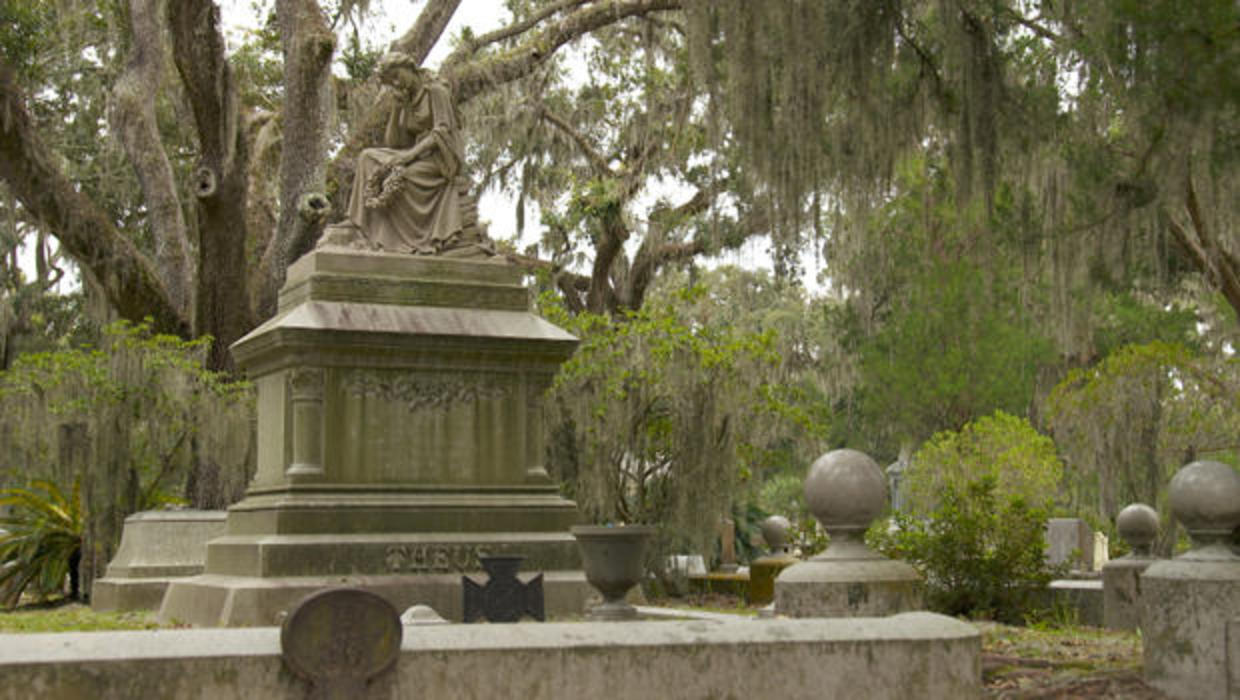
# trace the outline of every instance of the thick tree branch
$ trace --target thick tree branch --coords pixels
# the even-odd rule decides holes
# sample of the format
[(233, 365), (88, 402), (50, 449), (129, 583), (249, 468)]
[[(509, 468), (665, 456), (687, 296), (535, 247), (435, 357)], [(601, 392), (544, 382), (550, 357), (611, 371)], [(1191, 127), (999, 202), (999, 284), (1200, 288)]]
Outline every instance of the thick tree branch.
[(25, 100), (10, 65), (0, 60), (0, 176), (9, 186), (26, 211), (53, 234), (67, 253), (97, 278), (109, 302), (122, 317), (136, 321), (150, 315), (157, 330), (186, 336), (189, 323), (173, 304), (153, 265), (117, 228), (108, 215), (81, 192), (54, 164), (56, 159), (40, 138), (25, 105)]
[(280, 214), (275, 237), (272, 241), (274, 265), (261, 280), (258, 314), (264, 318), (274, 314), (279, 287), (283, 284), (286, 268), (298, 257), (311, 249), (318, 238), (330, 209), (325, 192), (329, 128), (334, 106), (331, 60), (335, 49), (335, 36), (316, 0), (277, 0), (276, 9), (284, 52), (284, 129), (280, 165)]
[[(1198, 253), (1205, 262), (1205, 266), (1200, 269), (1213, 279), (1240, 320), (1240, 261), (1215, 240), (1201, 212), (1191, 175), (1186, 175), (1186, 208), (1200, 244)], [(1183, 230), (1177, 236), (1184, 235)]]
[(571, 313), (581, 313), (587, 309), (583, 297), (590, 287), (590, 278), (565, 270), (558, 264), (531, 256), (514, 253), (506, 253), (505, 258), (511, 263), (525, 270), (531, 274), (546, 274), (560, 291), (566, 305)]
[(563, 45), (588, 33), (629, 17), (641, 16), (652, 12), (681, 9), (683, 0), (604, 0), (577, 10), (537, 32), (519, 46), (496, 57), (484, 58), (460, 64), (445, 62), (441, 71), (455, 83), (455, 93), (458, 101), (465, 102), (494, 85), (507, 83), (527, 75), (548, 59)]
[(649, 286), (659, 271), (667, 264), (687, 260), (707, 252), (709, 247), (704, 239), (698, 239), (690, 242), (666, 241), (666, 233), (691, 218), (705, 211), (715, 196), (714, 189), (698, 189), (691, 198), (675, 208), (657, 210), (651, 214), (651, 224), (658, 228), (648, 233), (639, 248), (631, 266), (626, 284), (619, 294), (619, 299), (627, 308), (635, 310), (640, 309)]
[(1032, 31), (1035, 35), (1053, 42), (1061, 41), (1062, 37), (1057, 33), (1034, 19), (1030, 19), (1019, 12), (1012, 10), (1007, 14), (1019, 24)]
[(108, 113), (109, 124), (125, 151), (141, 185), (155, 243), (155, 259), (158, 271), (173, 304), (183, 316), (188, 316), (193, 268), (189, 247), (189, 236), (173, 170), (161, 141), (152, 94), (160, 88), (165, 70), (166, 48), (162, 29), (168, 0), (129, 0), (129, 34), (131, 49), (124, 70), (113, 85)]
[(582, 153), (589, 163), (596, 176), (603, 178), (613, 176), (614, 174), (606, 161), (593, 147), (583, 134), (558, 115), (548, 109), (542, 105), (538, 105), (538, 111), (539, 117), (553, 126), (569, 137)]
[[(177, 0), (168, 7), (174, 57), (196, 122), (202, 159), (207, 167), (230, 167), (236, 151), (238, 124), (238, 113), (231, 71), (226, 58), (224, 41), (219, 29), (219, 9), (212, 0)], [(215, 182), (199, 181), (199, 197), (211, 196), (214, 190), (208, 185), (217, 184), (223, 174), (215, 172), (210, 175), (203, 174), (203, 178), (215, 177)]]
[(424, 61), (445, 30), (460, 4), (461, 0), (430, 0), (419, 15), (413, 27), (391, 44), (391, 50), (409, 54), (420, 64)]
[(215, 337), (206, 362), (213, 369), (231, 370), (234, 364), (227, 348), (253, 326), (253, 311), (249, 305), (246, 251), (247, 173), (248, 155), (240, 124), (234, 79), (225, 54), (225, 43), (219, 27), (219, 10), (213, 0), (177, 0), (168, 7), (174, 60), (194, 114), (201, 151), (195, 191), (198, 206), (199, 250), (194, 334), (210, 333)]
[(586, 4), (594, 0), (561, 0), (539, 10), (523, 20), (514, 22), (507, 26), (484, 34), (467, 41), (446, 58), (444, 64), (458, 64), (473, 56), (481, 49), (492, 44), (497, 43), (524, 33), (550, 17), (564, 10)]

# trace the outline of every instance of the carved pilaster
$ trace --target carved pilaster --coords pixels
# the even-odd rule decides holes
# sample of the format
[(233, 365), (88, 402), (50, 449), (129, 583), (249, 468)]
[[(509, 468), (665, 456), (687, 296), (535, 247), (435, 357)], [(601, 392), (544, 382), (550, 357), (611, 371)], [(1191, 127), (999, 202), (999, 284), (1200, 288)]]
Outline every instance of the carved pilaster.
[(525, 415), (525, 462), (526, 466), (525, 481), (530, 484), (549, 484), (554, 483), (544, 465), (545, 451), (543, 436), (542, 396), (550, 384), (549, 378), (541, 375), (526, 374), (524, 383), (525, 399), (524, 411)]
[(286, 471), (286, 475), (296, 477), (319, 476), (324, 475), (323, 458), (323, 436), (324, 370), (317, 368), (298, 368), (288, 373), (288, 381), (292, 420), (292, 459)]

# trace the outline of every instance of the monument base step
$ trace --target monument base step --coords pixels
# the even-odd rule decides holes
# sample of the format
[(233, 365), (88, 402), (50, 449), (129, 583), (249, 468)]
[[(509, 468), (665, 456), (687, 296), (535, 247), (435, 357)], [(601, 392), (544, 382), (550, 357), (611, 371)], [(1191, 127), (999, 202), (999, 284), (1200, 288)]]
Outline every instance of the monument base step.
[(479, 558), (489, 555), (523, 555), (522, 571), (571, 570), (580, 568), (580, 557), (574, 538), (567, 532), (411, 532), (398, 534), (382, 533), (323, 535), (228, 535), (211, 540), (207, 545), (205, 573), (230, 576), (277, 577), (352, 575), (458, 574), (483, 571)]
[(158, 610), (160, 606), (167, 587), (174, 578), (166, 577), (155, 577), (151, 578), (108, 578), (96, 579), (92, 585), (90, 601), (92, 609), (97, 612), (125, 612), (139, 610)]
[(459, 491), (438, 493), (416, 492), (363, 493), (344, 490), (323, 492), (299, 491), (254, 492), (228, 510), (227, 531), (229, 535), (436, 532), (565, 532), (580, 519), (574, 503), (561, 497), (553, 490), (542, 489), (525, 492), (493, 493)]
[[(428, 605), (446, 619), (457, 622), (463, 620), (463, 590), (460, 573), (450, 574), (360, 575), (342, 576), (307, 576), (276, 578), (243, 577), (206, 574), (174, 581), (168, 586), (158, 616), (160, 624), (189, 625), (197, 627), (245, 627), (280, 625), (288, 612), (305, 596), (325, 588), (348, 586), (365, 589), (387, 598), (399, 612), (417, 604)], [(582, 615), (589, 599), (598, 595), (586, 582), (583, 571), (542, 571), (546, 613), (550, 618)], [(475, 582), (484, 583), (487, 578), (483, 572), (469, 575)], [(524, 581), (529, 580), (537, 572), (522, 572), (517, 576)]]

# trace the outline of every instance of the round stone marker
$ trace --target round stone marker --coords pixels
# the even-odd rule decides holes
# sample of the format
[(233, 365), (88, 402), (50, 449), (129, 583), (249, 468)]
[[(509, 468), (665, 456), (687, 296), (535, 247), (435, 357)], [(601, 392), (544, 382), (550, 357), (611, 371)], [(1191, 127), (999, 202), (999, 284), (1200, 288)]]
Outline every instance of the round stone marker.
[(1171, 509), (1177, 520), (1184, 525), (1197, 548), (1215, 545), (1226, 545), (1234, 530), (1240, 526), (1240, 475), (1228, 465), (1213, 461), (1198, 461), (1189, 464), (1180, 469), (1173, 478), (1169, 487)]
[(784, 553), (791, 525), (789, 519), (780, 515), (772, 515), (760, 522), (760, 529), (762, 536), (772, 553)]
[(304, 598), (284, 621), (281, 630), (281, 646), (285, 663), (294, 674), (310, 682), (320, 697), (363, 697), (367, 681), (393, 666), (399, 656), (403, 629), (397, 610), (387, 600), (373, 593), (358, 588), (336, 588), (318, 592)]
[(882, 514), (887, 502), (887, 482), (879, 465), (865, 453), (849, 449), (839, 449), (824, 454), (812, 464), (804, 486), (807, 504), (811, 512), (830, 533), (843, 532), (863, 532)]
[(1123, 508), (1117, 516), (1116, 523), (1118, 534), (1133, 549), (1133, 556), (1142, 557), (1147, 557), (1151, 555), (1152, 546), (1159, 532), (1159, 519), (1156, 511), (1150, 506), (1139, 503), (1134, 503)]

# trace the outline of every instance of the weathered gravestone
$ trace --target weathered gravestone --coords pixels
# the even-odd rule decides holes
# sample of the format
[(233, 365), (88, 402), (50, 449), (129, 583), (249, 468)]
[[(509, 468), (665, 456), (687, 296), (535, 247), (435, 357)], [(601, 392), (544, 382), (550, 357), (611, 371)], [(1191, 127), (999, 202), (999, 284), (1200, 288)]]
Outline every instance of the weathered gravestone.
[(1082, 520), (1077, 518), (1050, 518), (1046, 529), (1047, 551), (1047, 561), (1051, 566), (1068, 565), (1072, 570), (1089, 571), (1094, 570), (1093, 560), (1094, 548), (1093, 530)]
[(325, 590), (307, 597), (296, 606), (282, 624), (280, 640), (284, 664), (292, 673), (310, 684), (309, 698), (323, 700), (349, 700), (366, 697), (368, 685), (394, 667), (400, 653), (403, 628), (395, 608), (384, 598), (360, 589), (338, 588)]
[(883, 512), (887, 504), (887, 481), (880, 467), (868, 455), (854, 450), (843, 449), (828, 452), (813, 463), (805, 483), (806, 502), (810, 510), (831, 536), (830, 544), (824, 552), (783, 569), (775, 580), (775, 610), (777, 614), (798, 617), (855, 617), (884, 616), (920, 609), (922, 605), (921, 577), (909, 564), (886, 558), (865, 544), (864, 533)]
[(1229, 691), (1228, 648), (1228, 624), (1240, 609), (1240, 557), (1231, 549), (1229, 540), (1240, 521), (1240, 475), (1231, 467), (1220, 462), (1200, 461), (1184, 466), (1172, 479), (1169, 490), (1172, 515), (1187, 529), (1194, 548), (1178, 557), (1153, 563), (1141, 576), (1141, 624), (1146, 682), (1173, 698), (1204, 700), (1227, 700), (1237, 697)]

